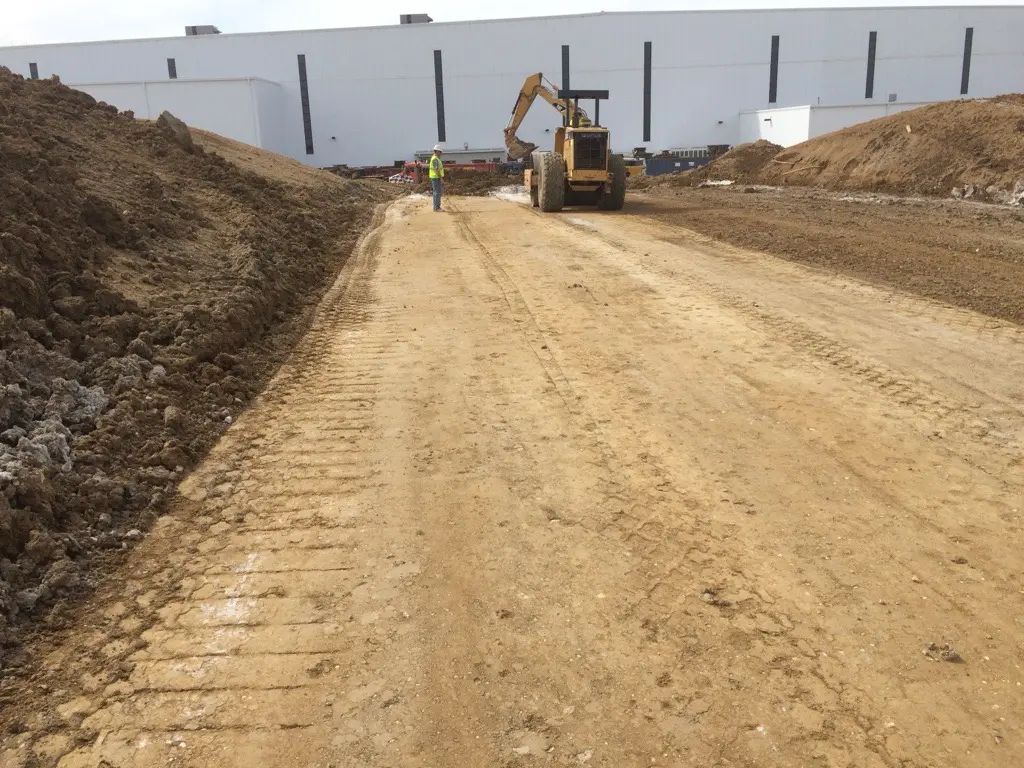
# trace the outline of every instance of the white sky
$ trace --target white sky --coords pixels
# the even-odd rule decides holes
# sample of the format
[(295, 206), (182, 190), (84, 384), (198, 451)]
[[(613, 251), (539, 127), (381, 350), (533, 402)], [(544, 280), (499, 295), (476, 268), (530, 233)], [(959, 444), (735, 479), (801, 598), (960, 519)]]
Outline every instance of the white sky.
[(223, 0), (51, 0), (3, 0), (0, 15), (0, 46), (182, 35), (187, 24), (214, 24), (226, 33), (396, 24), (401, 13), (427, 12), (436, 21), (444, 21), (595, 12), (599, 11), (858, 6), (973, 5), (1017, 5), (1021, 0), (959, 0), (741, 0), (569, 0), (520, 0), (508, 3), (458, 0)]

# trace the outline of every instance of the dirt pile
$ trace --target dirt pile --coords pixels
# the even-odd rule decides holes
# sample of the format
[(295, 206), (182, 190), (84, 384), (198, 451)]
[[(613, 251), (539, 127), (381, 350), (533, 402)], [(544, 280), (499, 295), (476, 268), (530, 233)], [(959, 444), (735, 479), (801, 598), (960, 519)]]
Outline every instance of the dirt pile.
[[(483, 171), (464, 171), (449, 172), (445, 179), (445, 194), (467, 196), (486, 196), (500, 188), (522, 183), (523, 179), (522, 175)], [(419, 193), (430, 194), (431, 186), (428, 181), (415, 186), (414, 191)]]
[(943, 102), (856, 125), (809, 141), (780, 153), (761, 175), (763, 183), (817, 186), (839, 189), (947, 196), (956, 188), (958, 195), (1005, 202), (1024, 181), (1024, 95), (1009, 95), (984, 100)]
[(767, 140), (760, 140), (736, 146), (729, 150), (706, 166), (694, 169), (691, 173), (694, 178), (701, 180), (731, 180), (742, 182), (757, 180), (762, 172), (783, 148)]
[[(206, 451), (286, 355), (305, 314), (332, 279), (379, 203), (392, 193), (385, 185), (350, 182), (324, 173), (304, 184), (266, 171), (241, 167), (184, 139), (181, 125), (143, 122), (51, 80), (27, 81), (0, 67), (0, 380), (0, 647), (8, 650), (5, 666), (14, 661), (12, 625), (33, 613), (59, 621), (65, 598), (88, 586), (90, 566), (141, 538), (184, 472)], [(299, 164), (278, 157), (284, 168)]]
[(633, 177), (630, 181), (630, 187), (635, 190), (654, 189), (668, 187), (692, 187), (711, 180), (726, 180), (755, 183), (759, 180), (761, 172), (783, 148), (764, 139), (754, 142), (735, 146), (705, 166), (685, 171), (653, 177), (641, 176)]

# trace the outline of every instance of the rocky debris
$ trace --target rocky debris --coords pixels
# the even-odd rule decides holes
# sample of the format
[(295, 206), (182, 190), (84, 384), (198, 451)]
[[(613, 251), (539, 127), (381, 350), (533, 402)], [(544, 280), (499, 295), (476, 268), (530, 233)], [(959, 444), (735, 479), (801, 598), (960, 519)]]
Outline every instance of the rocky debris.
[(700, 599), (704, 602), (711, 605), (722, 608), (727, 608), (732, 606), (732, 602), (722, 596), (717, 589), (709, 587), (703, 590), (699, 595)]
[(52, 383), (50, 389), (51, 394), (44, 410), (44, 416), (79, 432), (85, 432), (92, 428), (101, 414), (106, 410), (109, 400), (100, 387), (85, 387), (77, 381), (69, 381), (62, 378), (55, 378)]
[[(53, 80), (26, 80), (0, 67), (0, 362), (0, 667), (17, 637), (11, 628), (89, 586), (94, 551), (121, 548), (141, 539), (184, 471), (194, 464), (271, 374), (301, 328), (300, 318), (327, 288), (378, 204), (397, 193), (386, 185), (350, 181), (306, 168), (293, 184), (270, 172), (277, 160), (268, 155), (258, 173), (206, 151), (181, 121), (166, 113), (155, 123), (137, 120)], [(246, 147), (245, 157), (267, 155)]]
[(1014, 184), (1013, 190), (1003, 189), (996, 185), (990, 185), (982, 191), (977, 185), (969, 184), (953, 188), (950, 195), (956, 199), (968, 200), (973, 199), (1011, 206), (1019, 206), (1024, 205), (1024, 183), (1019, 181)]
[(175, 431), (182, 429), (185, 425), (185, 420), (184, 413), (178, 408), (174, 406), (168, 406), (164, 409), (163, 416), (164, 425)]
[(167, 138), (177, 144), (183, 149), (189, 152), (195, 152), (196, 148), (192, 137), (187, 125), (168, 111), (163, 111), (156, 121), (157, 125)]
[(953, 663), (963, 663), (964, 661), (959, 653), (950, 642), (940, 644), (931, 643), (924, 649), (923, 653), (929, 660), (936, 661), (943, 661)]

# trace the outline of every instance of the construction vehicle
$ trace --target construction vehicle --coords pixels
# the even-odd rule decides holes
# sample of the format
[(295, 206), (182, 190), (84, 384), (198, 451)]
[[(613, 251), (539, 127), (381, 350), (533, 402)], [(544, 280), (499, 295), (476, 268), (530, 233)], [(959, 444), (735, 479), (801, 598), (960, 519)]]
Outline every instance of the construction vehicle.
[[(533, 206), (547, 212), (557, 212), (567, 205), (594, 205), (603, 210), (620, 210), (624, 205), (627, 170), (623, 157), (610, 153), (610, 131), (600, 125), (600, 101), (608, 99), (608, 90), (562, 90), (544, 79), (541, 72), (527, 78), (517, 98), (512, 115), (504, 131), (510, 159), (523, 160), (525, 165), (524, 182), (529, 190)], [(537, 145), (520, 140), (516, 134), (530, 108), (539, 95), (562, 115), (562, 124), (555, 132), (553, 152), (539, 151)], [(594, 120), (579, 106), (580, 99), (594, 99)]]
[(644, 160), (635, 158), (624, 158), (627, 172), (627, 177), (631, 178), (635, 176), (640, 176), (644, 174)]

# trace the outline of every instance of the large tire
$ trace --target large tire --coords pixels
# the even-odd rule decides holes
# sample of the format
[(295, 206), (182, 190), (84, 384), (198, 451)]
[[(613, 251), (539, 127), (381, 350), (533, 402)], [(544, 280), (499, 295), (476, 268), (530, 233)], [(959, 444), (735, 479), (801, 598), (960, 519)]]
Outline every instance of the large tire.
[(524, 163), (530, 170), (531, 179), (528, 192), (529, 192), (532, 207), (536, 208), (540, 206), (539, 199), (539, 177), (541, 162), (539, 156), (540, 152), (535, 151), (525, 158)]
[(564, 207), (566, 182), (565, 177), (565, 162), (561, 156), (553, 152), (543, 152), (535, 154), (534, 163), (535, 170), (539, 168), (539, 207), (544, 212), (559, 212)]
[(600, 210), (622, 210), (625, 201), (627, 172), (624, 159), (617, 155), (611, 155), (609, 161), (609, 168), (612, 178), (610, 182), (606, 184), (604, 192), (599, 197), (597, 203)]

